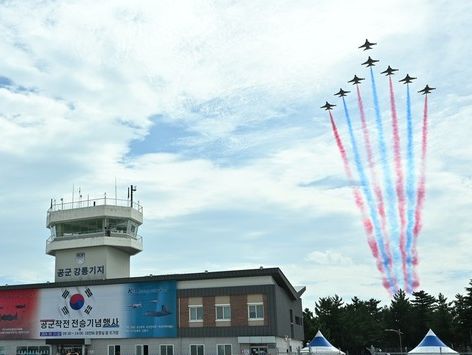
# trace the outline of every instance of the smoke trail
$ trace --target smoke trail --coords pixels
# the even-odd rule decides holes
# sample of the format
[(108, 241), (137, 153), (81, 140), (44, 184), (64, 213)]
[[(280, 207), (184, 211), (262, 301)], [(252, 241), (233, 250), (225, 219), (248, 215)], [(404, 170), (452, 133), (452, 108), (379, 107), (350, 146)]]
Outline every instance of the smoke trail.
[(329, 111), (330, 120), (334, 137), (343, 162), (344, 170), (353, 189), (354, 200), (360, 212), (368, 243), (372, 253), (376, 260), (377, 267), (382, 274), (383, 285), (391, 294), (391, 286), (387, 279), (385, 278), (383, 265), (379, 258), (379, 253), (377, 244), (373, 234), (373, 227), (371, 221), (367, 215), (362, 197), (357, 186), (354, 185), (354, 180), (345, 149), (338, 131), (331, 111)]
[[(390, 235), (393, 240), (399, 242), (398, 229), (399, 231), (396, 213), (396, 198), (389, 167), (387, 157), (387, 151), (379, 105), (377, 92), (374, 75), (372, 68), (370, 66), (370, 73), (374, 103), (376, 123), (378, 138), (378, 142), (380, 154), (380, 159), (382, 167), (385, 187), (386, 191), (386, 198), (387, 214), (390, 225)], [(396, 265), (402, 260), (399, 252), (395, 247), (393, 250), (393, 264)], [(394, 275), (398, 280), (397, 273), (394, 267)]]
[(366, 176), (364, 168), (361, 161), (361, 158), (354, 133), (352, 123), (344, 97), (342, 97), (343, 105), (351, 143), (354, 156), (354, 163), (359, 176), (362, 190), (367, 203), (371, 219), (373, 223), (374, 233), (376, 237), (377, 246), (380, 251), (380, 255), (384, 270), (386, 270), (388, 281), (392, 287), (395, 283), (392, 279), (390, 270), (388, 257), (384, 246), (382, 233), (375, 206), (375, 201), (370, 188), (369, 182)]
[[(428, 98), (426, 93), (424, 104), (423, 124), (422, 131), (422, 142), (420, 170), (420, 175), (419, 179), (418, 184), (416, 207), (415, 215), (414, 238), (414, 245), (413, 247), (414, 253), (413, 263), (416, 267), (418, 260), (416, 250), (416, 243), (420, 232), (422, 227), (422, 213), (424, 205), (425, 196), (426, 192), (425, 183), (426, 161), (427, 144), (428, 132)], [(413, 283), (413, 288), (419, 286), (419, 282), (417, 277)]]
[[(380, 218), (382, 233), (384, 237), (384, 247), (386, 251), (388, 259), (388, 267), (392, 270), (392, 257), (390, 247), (390, 240), (387, 230), (387, 226), (383, 194), (379, 183), (375, 165), (369, 131), (367, 124), (361, 95), (359, 85), (356, 85), (358, 104), (361, 120), (361, 124), (368, 163), (369, 171), (375, 195), (377, 203), (377, 208)], [(395, 291), (397, 288), (396, 280), (393, 280), (394, 284)]]
[(413, 126), (411, 110), (411, 102), (409, 86), (407, 84), (406, 110), (407, 108), (407, 167), (406, 186), (407, 208), (407, 216), (406, 247), (407, 259), (406, 261), (408, 273), (408, 288), (405, 290), (410, 294), (412, 291), (412, 274), (413, 270), (412, 261), (415, 258), (412, 256), (413, 250), (413, 244), (415, 221), (415, 188), (415, 168), (414, 149)]
[(403, 172), (401, 160), (400, 135), (399, 136), (398, 120), (395, 102), (394, 90), (391, 76), (389, 77), (390, 104), (392, 119), (393, 149), (394, 155), (394, 162), (396, 177), (396, 191), (398, 203), (398, 211), (400, 219), (400, 248), (402, 260), (402, 267), (404, 278), (404, 286), (405, 290), (408, 290), (408, 275), (406, 263), (405, 240), (406, 227), (405, 204), (405, 197), (403, 181)]

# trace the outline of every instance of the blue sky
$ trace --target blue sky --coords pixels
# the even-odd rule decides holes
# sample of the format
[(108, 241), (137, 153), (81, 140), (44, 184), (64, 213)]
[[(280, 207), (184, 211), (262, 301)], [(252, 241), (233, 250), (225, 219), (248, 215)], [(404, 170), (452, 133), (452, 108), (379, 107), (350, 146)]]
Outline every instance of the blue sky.
[[(369, 54), (381, 60), (379, 69), (389, 64), (400, 69), (398, 76), (410, 72), (419, 78), (414, 91), (428, 83), (438, 89), (430, 98), (430, 142), (427, 167), (427, 192), (423, 230), (418, 245), (421, 288), (435, 295), (440, 292), (450, 297), (462, 291), (470, 279), (472, 180), (470, 169), (472, 157), (471, 133), (472, 72), (469, 62), (472, 32), (470, 25), (472, 9), (468, 1), (296, 1), (193, 1), (132, 2), (124, 1), (82, 1), (54, 2), (17, 1), (0, 3), (0, 157), (3, 168), (0, 177), (0, 216), (6, 236), (0, 240), (0, 283), (44, 282), (53, 279), (53, 259), (44, 253), (48, 231), (44, 224), (50, 198), (70, 200), (73, 186), (94, 197), (113, 192), (116, 177), (120, 197), (125, 198), (127, 185), (138, 185), (137, 198), (143, 203), (145, 222), (140, 231), (146, 249), (132, 260), (132, 275), (279, 266), (294, 285), (307, 285), (304, 305), (312, 307), (318, 297), (337, 294), (347, 299), (352, 297), (388, 299), (369, 249), (329, 126), (327, 115), (318, 108), (354, 75), (369, 75), (360, 65), (367, 55), (357, 48), (367, 38), (380, 44)], [(380, 99), (386, 102), (387, 86), (379, 81)], [(405, 92), (396, 86), (400, 112)], [(414, 98), (413, 111), (420, 114), (422, 101)], [(341, 119), (341, 111), (333, 111)]]

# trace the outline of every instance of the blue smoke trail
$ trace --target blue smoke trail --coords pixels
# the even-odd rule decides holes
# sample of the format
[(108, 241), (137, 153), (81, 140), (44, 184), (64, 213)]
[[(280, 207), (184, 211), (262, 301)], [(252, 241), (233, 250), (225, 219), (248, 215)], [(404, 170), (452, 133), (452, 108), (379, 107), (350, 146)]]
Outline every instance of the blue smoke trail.
[(405, 291), (412, 292), (412, 249), (414, 224), (415, 224), (414, 218), (416, 198), (415, 189), (415, 167), (413, 143), (413, 126), (411, 110), (411, 103), (409, 85), (407, 85), (407, 98), (406, 102), (407, 118), (407, 168), (406, 185), (407, 207), (407, 235), (406, 245), (408, 276), (407, 284), (410, 289)]
[[(378, 135), (378, 142), (380, 153), (380, 159), (382, 166), (386, 196), (386, 214), (389, 221), (390, 229), (390, 236), (395, 239), (394, 245), (400, 245), (399, 227), (396, 213), (397, 209), (397, 205), (396, 194), (393, 186), (391, 172), (388, 164), (387, 153), (387, 149), (385, 141), (384, 132), (380, 110), (374, 75), (372, 67), (370, 67), (370, 72), (373, 96), (377, 131)], [(394, 247), (392, 255), (393, 257), (393, 270), (396, 280), (402, 269), (397, 270), (401, 265), (401, 256), (398, 248)]]
[[(366, 199), (369, 210), (372, 220), (375, 233), (376, 239), (382, 259), (382, 263), (391, 289), (394, 288), (395, 282), (392, 278), (388, 257), (384, 246), (381, 228), (377, 213), (376, 212), (376, 207), (375, 200), (372, 193), (366, 173), (361, 161), (361, 158), (354, 133), (350, 116), (344, 97), (342, 97), (343, 103), (346, 121), (347, 121), (350, 139), (353, 151), (355, 164), (360, 179), (362, 190)], [(397, 290), (392, 290), (393, 294)]]

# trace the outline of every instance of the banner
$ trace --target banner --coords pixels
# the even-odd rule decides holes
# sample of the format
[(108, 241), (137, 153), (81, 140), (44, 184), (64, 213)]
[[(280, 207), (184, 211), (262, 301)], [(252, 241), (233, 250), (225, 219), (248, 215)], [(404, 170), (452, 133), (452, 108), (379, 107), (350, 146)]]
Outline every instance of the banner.
[(0, 339), (34, 339), (57, 338), (130, 338), (153, 337), (177, 337), (176, 312), (176, 281), (162, 281), (158, 282), (130, 283), (124, 284), (88, 286), (74, 286), (59, 288), (13, 290), (0, 291)]

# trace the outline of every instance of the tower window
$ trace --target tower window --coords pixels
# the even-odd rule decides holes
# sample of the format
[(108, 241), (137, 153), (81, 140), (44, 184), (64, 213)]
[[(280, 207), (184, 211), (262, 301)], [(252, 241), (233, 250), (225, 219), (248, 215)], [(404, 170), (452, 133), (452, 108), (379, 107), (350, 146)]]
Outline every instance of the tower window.
[(87, 219), (85, 220), (81, 220), (73, 221), (65, 223), (59, 223), (55, 225), (55, 233), (57, 237), (64, 237), (85, 234), (98, 233), (103, 231), (103, 219)]

